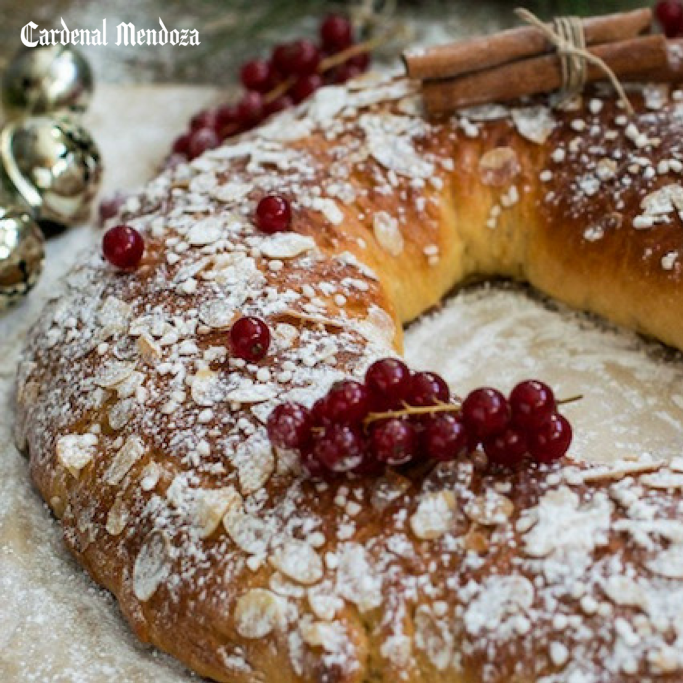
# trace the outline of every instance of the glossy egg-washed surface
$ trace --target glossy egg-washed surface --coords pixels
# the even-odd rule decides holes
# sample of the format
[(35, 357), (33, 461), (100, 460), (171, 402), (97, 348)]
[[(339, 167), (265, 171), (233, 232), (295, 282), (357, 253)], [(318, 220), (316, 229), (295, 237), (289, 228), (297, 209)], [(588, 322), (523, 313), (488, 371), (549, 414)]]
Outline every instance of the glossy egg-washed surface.
[[(265, 434), (264, 419), (284, 399), (310, 404), (340, 377), (361, 377), (369, 362), (400, 350), (400, 326), (436, 303), (453, 286), (476, 277), (506, 276), (522, 279), (572, 305), (596, 312), (683, 349), (683, 319), (680, 315), (683, 188), (678, 93), (651, 87), (632, 95), (638, 114), (628, 119), (609, 94), (587, 96), (568, 111), (553, 110), (543, 101), (516, 108), (487, 107), (438, 122), (425, 122), (413, 84), (374, 78), (320, 91), (311, 102), (190, 163), (166, 172), (125, 205), (120, 218), (143, 233), (147, 250), (136, 272), (118, 272), (94, 254), (73, 271), (30, 335), (18, 378), (18, 440), (30, 455), (32, 477), (63, 525), (67, 544), (96, 580), (113, 592), (136, 633), (210, 678), (231, 683), (429, 681), (608, 683), (617, 680), (683, 680), (683, 498), (683, 461), (644, 460), (598, 465), (565, 464), (511, 475), (481, 475), (469, 461), (320, 484), (305, 479), (293, 454), (272, 451)], [(227, 329), (242, 314), (266, 319), (274, 339), (266, 358), (253, 365), (228, 356)], [(294, 233), (260, 235), (251, 222), (257, 200), (274, 191), (290, 199)]]

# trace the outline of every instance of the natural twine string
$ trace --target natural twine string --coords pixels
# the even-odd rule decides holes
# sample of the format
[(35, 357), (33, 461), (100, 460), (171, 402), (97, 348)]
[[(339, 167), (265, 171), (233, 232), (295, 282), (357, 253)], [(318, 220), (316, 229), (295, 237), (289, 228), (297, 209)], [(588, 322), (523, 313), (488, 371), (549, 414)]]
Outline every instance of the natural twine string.
[(582, 92), (587, 80), (587, 64), (591, 63), (601, 69), (610, 80), (618, 96), (629, 113), (633, 114), (633, 109), (624, 89), (615, 73), (604, 61), (587, 50), (583, 23), (579, 17), (559, 17), (554, 20), (552, 27), (543, 22), (529, 10), (523, 8), (519, 8), (514, 11), (520, 19), (540, 30), (555, 47), (560, 60), (562, 77), (562, 89), (564, 93), (563, 104), (572, 99)]

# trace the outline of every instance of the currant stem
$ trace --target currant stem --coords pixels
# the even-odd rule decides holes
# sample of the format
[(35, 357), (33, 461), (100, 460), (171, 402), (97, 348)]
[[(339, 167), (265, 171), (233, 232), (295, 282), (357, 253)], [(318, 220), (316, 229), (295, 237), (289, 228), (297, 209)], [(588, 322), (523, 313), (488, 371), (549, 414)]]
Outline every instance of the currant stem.
[[(440, 412), (459, 412), (461, 409), (461, 403), (453, 404), (449, 404), (439, 403), (439, 404), (428, 406), (411, 406), (406, 405), (405, 409), (381, 412), (370, 412), (363, 422), (366, 425), (379, 420), (404, 417), (409, 415), (439, 413)], [(558, 400), (556, 405), (564, 405), (582, 400), (584, 396), (580, 394)]]
[(322, 73), (342, 64), (352, 58), (363, 53), (370, 52), (387, 41), (388, 35), (384, 34), (353, 45), (341, 51), (322, 60), (318, 68), (318, 72)]
[(269, 103), (274, 101), (280, 97), (288, 92), (290, 88), (294, 85), (295, 81), (294, 77), (288, 77), (264, 95), (264, 102)]
[[(365, 53), (370, 52), (384, 43), (388, 40), (389, 36), (385, 34), (353, 45), (321, 61), (318, 67), (318, 73), (323, 73), (344, 63), (355, 56)], [(264, 95), (264, 102), (269, 103), (288, 92), (295, 82), (294, 77), (289, 77)]]
[(582, 400), (585, 397), (581, 394), (579, 394), (563, 399), (557, 400), (557, 405), (564, 405)]
[(403, 416), (419, 414), (428, 414), (442, 412), (457, 412), (461, 410), (461, 404), (451, 404), (439, 403), (439, 404), (428, 406), (406, 406), (404, 409), (391, 411), (369, 413), (365, 419), (363, 424), (369, 424), (376, 421), (386, 419), (403, 417)]

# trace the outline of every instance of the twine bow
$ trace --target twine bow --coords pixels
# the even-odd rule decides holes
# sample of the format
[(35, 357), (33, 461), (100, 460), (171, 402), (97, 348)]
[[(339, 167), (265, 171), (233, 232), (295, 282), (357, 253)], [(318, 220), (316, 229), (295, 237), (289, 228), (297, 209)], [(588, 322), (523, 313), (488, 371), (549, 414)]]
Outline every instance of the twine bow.
[(583, 23), (579, 17), (559, 17), (554, 19), (552, 27), (543, 22), (529, 10), (523, 8), (519, 8), (514, 11), (520, 19), (541, 31), (555, 48), (560, 59), (562, 78), (562, 89), (565, 94), (563, 103), (580, 94), (586, 84), (587, 76), (587, 63), (593, 64), (604, 72), (611, 82), (619, 98), (623, 103), (627, 111), (632, 115), (633, 109), (624, 89), (615, 73), (604, 61), (587, 50)]

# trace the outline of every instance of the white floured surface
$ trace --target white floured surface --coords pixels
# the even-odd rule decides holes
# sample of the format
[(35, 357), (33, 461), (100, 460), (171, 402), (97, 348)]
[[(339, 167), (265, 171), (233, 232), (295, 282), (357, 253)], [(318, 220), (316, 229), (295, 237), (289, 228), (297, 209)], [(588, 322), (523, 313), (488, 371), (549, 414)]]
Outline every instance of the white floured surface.
[[(527, 376), (545, 379), (564, 397), (583, 392), (585, 399), (565, 409), (576, 429), (574, 456), (599, 460), (648, 452), (667, 458), (683, 454), (683, 363), (678, 356), (642, 342), (632, 334), (610, 329), (579, 315), (551, 309), (519, 288), (494, 286), (473, 288), (452, 299), (442, 310), (417, 324), (407, 332), (407, 354), (411, 365), (442, 372), (457, 394), (487, 383), (506, 389)], [(26, 462), (11, 445), (12, 406), (11, 389), (18, 351), (30, 322), (37, 316), (54, 280), (66, 269), (79, 249), (98, 238), (97, 232), (80, 228), (49, 244), (48, 270), (30, 300), (1, 320), (0, 389), (0, 444), (0, 582), (0, 681), (92, 683), (105, 680), (174, 682), (194, 678), (168, 659), (138, 644), (125, 625), (111, 597), (93, 585), (62, 548), (59, 528), (29, 484)], [(154, 164), (182, 124), (211, 94), (203, 90), (190, 94), (169, 88), (125, 91), (110, 89), (100, 93), (91, 116), (92, 125), (108, 163), (107, 187), (132, 187), (152, 175)]]
[(584, 399), (563, 408), (575, 429), (575, 439), (571, 452), (574, 456), (588, 460), (606, 461), (650, 453), (656, 456), (670, 458), (683, 455), (683, 358), (655, 343), (647, 343), (632, 333), (605, 325), (586, 315), (575, 313), (554, 303), (549, 303), (520, 287), (493, 285), (471, 288), (446, 303), (443, 309), (418, 323), (407, 332), (406, 355), (411, 365), (440, 370), (454, 392), (461, 395), (478, 386), (489, 384), (508, 392), (519, 380), (538, 378), (552, 385), (559, 399), (582, 394)]

